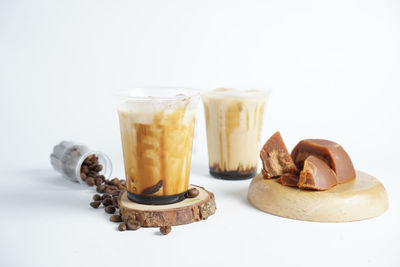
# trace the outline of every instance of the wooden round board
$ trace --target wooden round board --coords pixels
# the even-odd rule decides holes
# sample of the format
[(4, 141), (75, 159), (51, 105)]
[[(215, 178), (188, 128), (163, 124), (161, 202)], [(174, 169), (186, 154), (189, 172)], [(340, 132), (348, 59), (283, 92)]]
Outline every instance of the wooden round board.
[(199, 191), (199, 195), (194, 198), (189, 198), (177, 203), (165, 205), (146, 205), (137, 203), (132, 201), (127, 198), (127, 191), (122, 192), (118, 198), (118, 202), (122, 220), (126, 222), (130, 222), (139, 221), (142, 227), (153, 227), (181, 225), (207, 219), (211, 215), (215, 214), (216, 208), (214, 194), (206, 190), (202, 187), (193, 185), (190, 185), (189, 188), (197, 188)]
[(260, 173), (251, 181), (248, 192), (248, 199), (251, 204), (257, 208), (268, 213), (292, 219), (321, 222), (342, 222), (362, 220), (378, 216), (385, 212), (388, 207), (388, 201), (386, 191), (383, 185), (374, 177), (362, 171), (357, 171), (357, 175), (354, 181), (338, 185), (326, 191), (315, 191), (303, 190), (293, 187), (284, 186), (278, 183), (276, 179), (264, 179)]

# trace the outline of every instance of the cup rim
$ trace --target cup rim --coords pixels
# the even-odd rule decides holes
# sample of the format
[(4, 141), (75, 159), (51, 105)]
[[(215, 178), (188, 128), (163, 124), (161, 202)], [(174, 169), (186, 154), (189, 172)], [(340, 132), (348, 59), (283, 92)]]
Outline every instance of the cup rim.
[(256, 89), (250, 89), (246, 90), (242, 89), (238, 89), (231, 87), (218, 87), (216, 88), (208, 91), (201, 94), (203, 97), (213, 96), (226, 97), (240, 97), (244, 98), (251, 97), (255, 97), (259, 96), (268, 97), (272, 93), (272, 89), (268, 88)]
[[(114, 95), (119, 98), (122, 98), (128, 100), (149, 102), (154, 100), (159, 101), (174, 101), (200, 97), (200, 90), (193, 88), (188, 87), (160, 86), (141, 86), (139, 87), (133, 87), (129, 89), (117, 91)], [(153, 91), (153, 93), (143, 94), (144, 91), (148, 92)], [(142, 94), (139, 94), (140, 91)]]

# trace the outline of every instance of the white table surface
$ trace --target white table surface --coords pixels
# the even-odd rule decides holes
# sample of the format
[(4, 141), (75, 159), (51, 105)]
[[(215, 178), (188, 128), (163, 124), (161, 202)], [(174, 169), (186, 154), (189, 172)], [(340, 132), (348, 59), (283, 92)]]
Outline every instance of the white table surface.
[[(331, 3), (308, 1), (10, 1), (0, 2), (0, 191), (0, 266), (107, 266), (114, 265), (151, 266), (268, 266), (400, 266), (400, 179), (399, 175), (400, 97), (400, 5), (398, 1), (335, 1)], [(322, 138), (334, 140), (343, 145), (352, 158), (356, 168), (368, 172), (381, 180), (389, 194), (389, 210), (381, 216), (369, 220), (347, 223), (314, 223), (286, 219), (264, 213), (252, 207), (246, 199), (249, 181), (223, 181), (209, 177), (203, 110), (199, 105), (195, 147), (190, 181), (215, 193), (218, 211), (206, 221), (177, 227), (168, 236), (160, 236), (157, 229), (142, 229), (130, 232), (119, 232), (103, 211), (88, 207), (94, 190), (66, 181), (50, 167), (49, 155), (54, 145), (63, 139), (79, 141), (108, 154), (114, 165), (113, 176), (123, 177), (123, 165), (117, 116), (111, 95), (115, 90), (128, 88), (136, 85), (182, 85), (206, 90), (218, 86), (235, 86), (245, 88), (273, 88), (265, 117), (260, 141), (264, 142), (279, 129), (290, 150), (302, 138)]]

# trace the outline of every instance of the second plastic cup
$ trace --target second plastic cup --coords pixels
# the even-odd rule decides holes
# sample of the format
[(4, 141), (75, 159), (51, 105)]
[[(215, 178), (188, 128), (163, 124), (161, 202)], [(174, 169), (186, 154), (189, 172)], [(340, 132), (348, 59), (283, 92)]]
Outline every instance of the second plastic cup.
[(120, 94), (120, 101), (118, 109), (123, 153), (127, 185), (128, 197), (132, 201), (145, 204), (168, 204), (177, 202), (183, 199), (188, 188), (190, 171), (196, 108), (199, 100), (199, 93), (195, 90), (183, 88), (138, 88)]
[(263, 91), (253, 90), (241, 91), (233, 89), (219, 88), (202, 95), (205, 111), (207, 135), (210, 175), (221, 179), (236, 180), (247, 179), (252, 177), (256, 174), (260, 148), (259, 145), (259, 138), (265, 104), (269, 96), (269, 91)]

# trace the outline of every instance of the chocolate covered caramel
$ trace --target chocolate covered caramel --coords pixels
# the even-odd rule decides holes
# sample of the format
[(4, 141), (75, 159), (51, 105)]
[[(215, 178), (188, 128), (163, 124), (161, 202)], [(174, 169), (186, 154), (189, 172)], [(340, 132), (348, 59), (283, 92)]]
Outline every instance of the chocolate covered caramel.
[(337, 177), (334, 171), (323, 161), (317, 157), (311, 155), (304, 161), (304, 165), (302, 170), (300, 174), (300, 178), (298, 182), (297, 186), (302, 189), (323, 190), (329, 189), (337, 184)]
[(343, 148), (338, 144), (334, 142), (328, 140), (318, 139), (306, 139), (299, 142), (291, 152), (291, 156), (298, 169), (303, 169), (304, 163), (307, 158), (312, 155), (324, 161), (336, 174), (338, 183), (344, 183), (355, 179), (356, 175), (354, 167), (351, 160), (349, 156)]
[(268, 179), (274, 177), (282, 175), (286, 173), (298, 175), (299, 171), (292, 159), (278, 130), (274, 135), (271, 136), (261, 149), (260, 153), (260, 157), (262, 161), (263, 167), (262, 173), (264, 177)]

